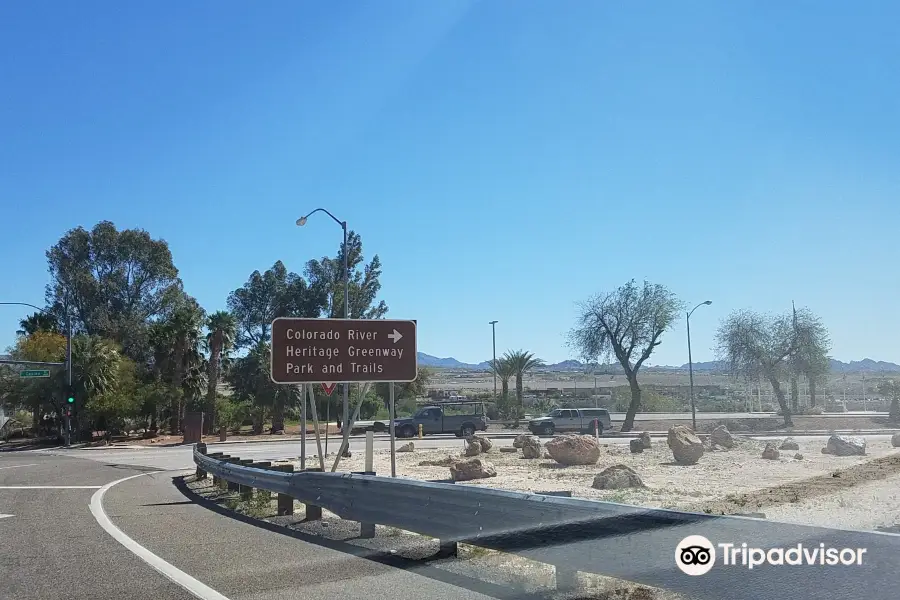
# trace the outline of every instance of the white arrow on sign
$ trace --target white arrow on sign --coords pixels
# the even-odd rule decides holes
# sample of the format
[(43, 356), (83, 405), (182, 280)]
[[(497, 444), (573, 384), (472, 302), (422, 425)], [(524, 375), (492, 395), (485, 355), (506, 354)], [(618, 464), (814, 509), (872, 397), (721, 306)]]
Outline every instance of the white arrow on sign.
[(11, 517), (15, 516), (14, 515), (8, 514), (0, 514), (0, 519)]
[(392, 334), (388, 334), (387, 336), (388, 338), (393, 340), (393, 343), (397, 343), (403, 336), (395, 329), (394, 329)]

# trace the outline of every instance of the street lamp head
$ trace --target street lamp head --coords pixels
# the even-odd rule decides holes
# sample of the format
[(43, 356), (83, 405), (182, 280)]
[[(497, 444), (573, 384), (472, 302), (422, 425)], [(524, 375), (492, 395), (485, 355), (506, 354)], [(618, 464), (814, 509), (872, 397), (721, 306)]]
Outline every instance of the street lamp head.
[(489, 324), (493, 325), (499, 322), (496, 320), (492, 320), (494, 321), (490, 321)]
[(297, 219), (296, 224), (297, 226), (301, 226), (305, 225), (307, 221), (307, 217), (304, 216)]
[(702, 303), (705, 305), (711, 305), (712, 303), (712, 301), (710, 300), (708, 300)]

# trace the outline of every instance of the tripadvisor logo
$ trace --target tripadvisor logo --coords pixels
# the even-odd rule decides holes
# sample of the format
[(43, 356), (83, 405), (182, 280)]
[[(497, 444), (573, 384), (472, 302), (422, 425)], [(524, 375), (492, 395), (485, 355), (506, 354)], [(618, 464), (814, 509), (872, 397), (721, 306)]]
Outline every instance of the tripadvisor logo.
[(675, 562), (679, 569), (686, 574), (693, 576), (702, 575), (710, 571), (716, 563), (717, 553), (720, 558), (719, 565), (724, 566), (741, 566), (751, 570), (761, 565), (782, 566), (834, 566), (841, 565), (845, 566), (862, 565), (866, 548), (837, 548), (826, 546), (823, 542), (816, 545), (805, 545), (799, 542), (796, 546), (763, 548), (751, 547), (746, 543), (722, 543), (714, 544), (706, 537), (692, 534), (680, 541), (675, 550)]

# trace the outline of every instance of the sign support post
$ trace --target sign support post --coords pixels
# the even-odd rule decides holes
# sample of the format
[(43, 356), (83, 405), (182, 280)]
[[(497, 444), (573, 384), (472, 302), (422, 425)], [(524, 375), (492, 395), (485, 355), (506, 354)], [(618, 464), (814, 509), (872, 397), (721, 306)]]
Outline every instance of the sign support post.
[(324, 462), (325, 458), (323, 454), (319, 427), (319, 423), (316, 404), (314, 387), (311, 384), (308, 388), (308, 396), (313, 419), (315, 436), (317, 447), (317, 451), (319, 458), (320, 468), (324, 473)]
[(307, 426), (306, 407), (306, 385), (301, 383), (300, 385), (301, 405), (301, 443), (300, 466), (301, 470), (305, 470), (306, 466), (306, 430)]
[(389, 382), (389, 413), (390, 449), (391, 471), (391, 477), (396, 477), (396, 465), (395, 442), (395, 388), (394, 382)]

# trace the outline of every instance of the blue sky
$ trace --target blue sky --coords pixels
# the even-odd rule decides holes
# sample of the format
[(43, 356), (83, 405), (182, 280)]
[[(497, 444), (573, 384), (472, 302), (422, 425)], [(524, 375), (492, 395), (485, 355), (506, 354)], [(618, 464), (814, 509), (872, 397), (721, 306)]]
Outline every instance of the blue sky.
[[(523, 347), (552, 362), (572, 356), (564, 343), (579, 301), (635, 278), (667, 284), (689, 304), (713, 300), (691, 318), (694, 358), (711, 360), (715, 326), (732, 308), (785, 311), (793, 301), (820, 314), (831, 331), (835, 358), (899, 360), (897, 300), (900, 131), (900, 38), (895, 34), (900, 8), (893, 2), (768, 2), (406, 1), (137, 3), (84, 1), (7, 3), (0, 7), (0, 253), (4, 259), (0, 300), (41, 303), (47, 278), (44, 252), (69, 228), (109, 218), (120, 228), (141, 227), (168, 241), (188, 292), (210, 311), (224, 307), (227, 293), (279, 258), (298, 272), (308, 259), (336, 252), (341, 230), (323, 217), (298, 230), (293, 220), (314, 207), (326, 206), (360, 232), (367, 254), (378, 253), (384, 263), (383, 294), (393, 318), (418, 318), (420, 351), (474, 362), (490, 357), (490, 320), (497, 319), (498, 350)], [(667, 336), (651, 364), (686, 363), (684, 320)], [(0, 348), (10, 345), (22, 311), (0, 308)]]

